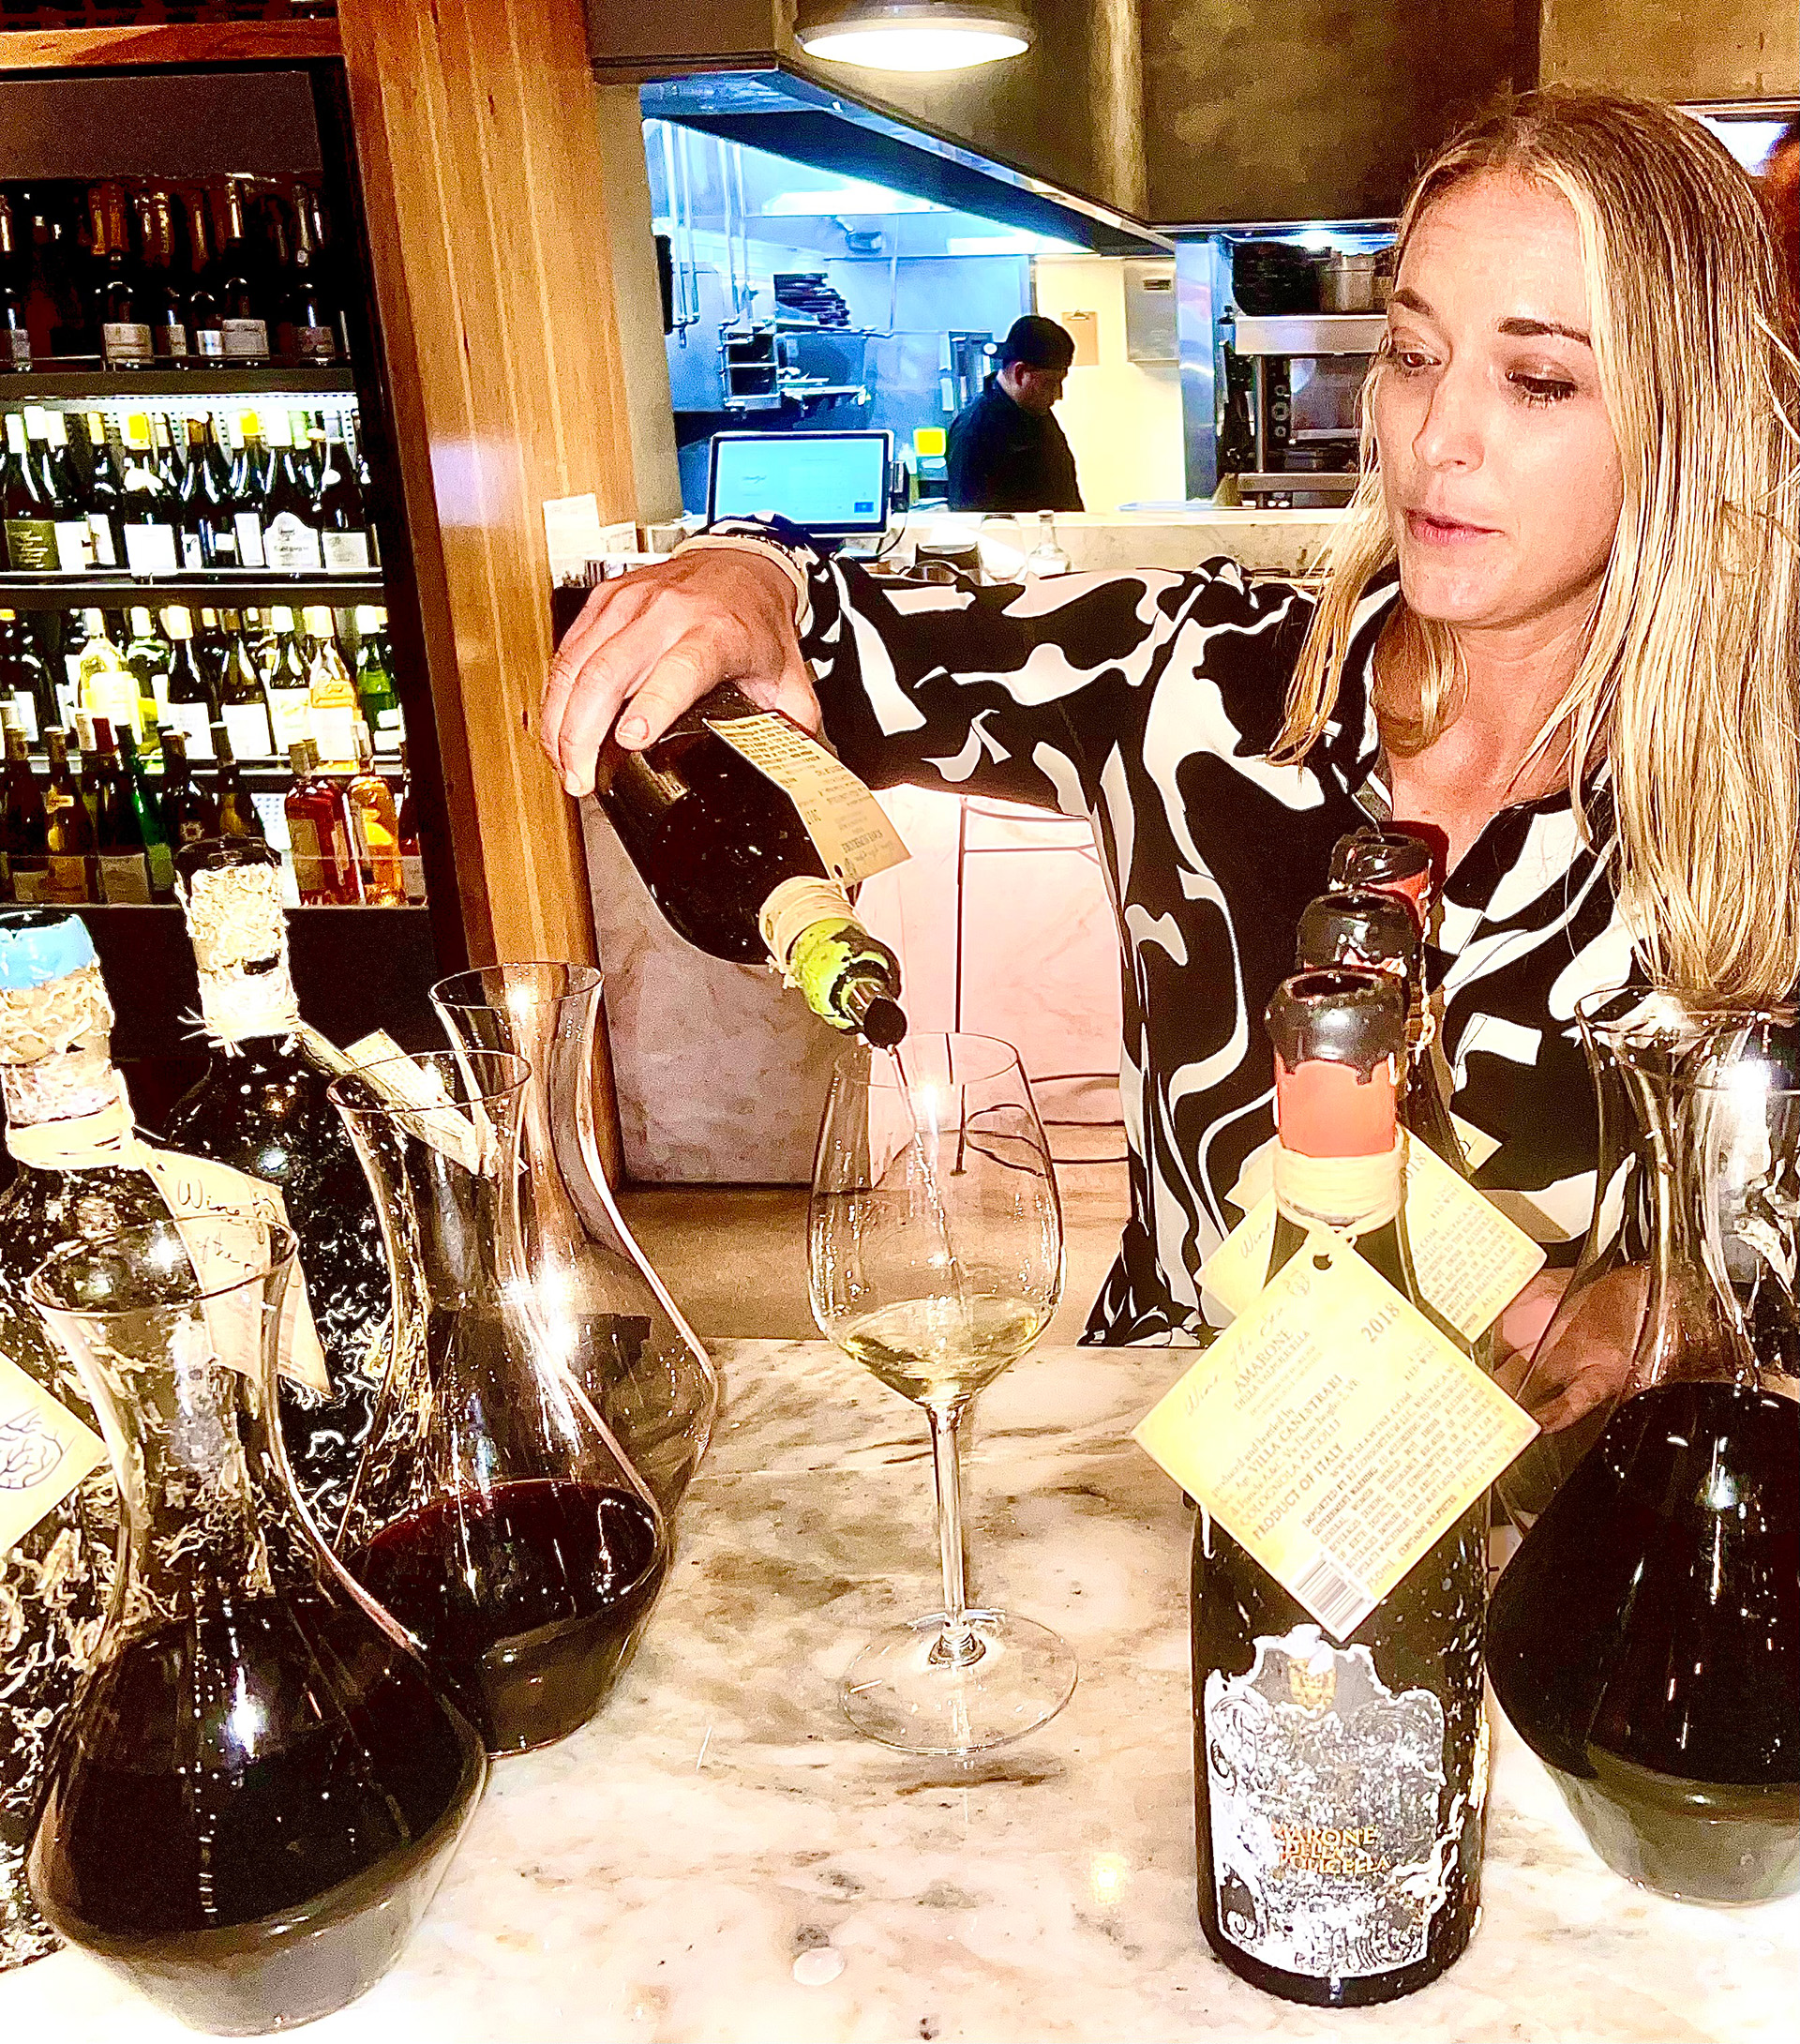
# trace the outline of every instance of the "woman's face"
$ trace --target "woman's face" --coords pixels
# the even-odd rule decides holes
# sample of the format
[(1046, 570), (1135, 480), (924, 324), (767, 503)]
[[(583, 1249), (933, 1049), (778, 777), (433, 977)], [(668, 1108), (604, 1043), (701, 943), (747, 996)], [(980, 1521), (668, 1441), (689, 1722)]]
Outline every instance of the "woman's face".
[(1515, 627), (1586, 610), (1612, 548), (1622, 502), (1622, 472), (1590, 345), (1590, 315), (1575, 217), (1562, 197), (1517, 177), (1489, 173), (1466, 180), (1432, 204), (1416, 228), (1398, 272), (1388, 314), (1389, 355), (1380, 368), (1373, 397), (1373, 424), (1404, 598), (1418, 616), (1469, 629)]

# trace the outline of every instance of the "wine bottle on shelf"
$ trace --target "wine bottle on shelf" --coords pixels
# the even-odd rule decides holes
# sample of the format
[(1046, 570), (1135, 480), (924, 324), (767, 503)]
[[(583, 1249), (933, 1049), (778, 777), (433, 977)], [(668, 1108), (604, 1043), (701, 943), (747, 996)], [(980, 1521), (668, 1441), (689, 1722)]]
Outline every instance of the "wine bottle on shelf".
[(103, 413), (91, 410), (85, 416), (88, 455), (87, 481), (80, 499), (89, 529), (94, 569), (104, 572), (115, 571), (125, 564), (126, 552), (123, 534), (125, 500), (122, 473), (108, 439)]
[(0, 370), (29, 371), (34, 366), (34, 352), (29, 318), (29, 268), (22, 258), (11, 204), (7, 195), (0, 191)]
[(266, 303), (260, 276), (261, 264), (248, 236), (246, 192), (238, 179), (228, 179), (225, 188), (225, 229), (218, 263), (218, 295), (224, 356), (228, 362), (244, 365), (267, 361), (271, 350)]
[(262, 517), (267, 476), (258, 413), (247, 413), (228, 422), (234, 442), (227, 498), (232, 516), (240, 567), (265, 567)]
[(352, 847), (348, 810), (344, 795), (330, 778), (319, 773), (316, 748), (304, 738), (292, 744), (289, 760), (294, 779), (284, 800), (293, 873), (302, 903), (310, 906), (353, 906), (361, 900), (359, 870)]
[(367, 506), (345, 445), (341, 417), (328, 413), (320, 470), (314, 499), (314, 514), (320, 532), (324, 568), (331, 574), (368, 573), (371, 562)]
[(86, 614), (88, 633), (80, 656), (78, 674), (78, 708), (82, 714), (137, 728), (142, 712), (138, 680), (112, 635), (112, 628), (104, 611), (90, 609)]
[(40, 905), (48, 896), (47, 819), (42, 794), (28, 759), (25, 735), (8, 716), (6, 730), (7, 767), (4, 801), (0, 803), (0, 842), (5, 845), (10, 899), (23, 906)]
[(218, 366), (226, 353), (219, 296), (213, 255), (207, 197), (203, 189), (193, 188), (183, 192), (183, 204), (187, 216), (189, 265), (191, 279), (187, 303), (187, 324), (194, 353), (201, 366)]
[(199, 611), (197, 624), (191, 640), (196, 662), (210, 686), (217, 692), (227, 648), (226, 637), (221, 627), (219, 612), (214, 607), (202, 606)]
[(310, 699), (307, 663), (300, 646), (292, 610), (278, 605), (269, 611), (271, 634), (262, 651), (262, 676), (274, 737), (274, 748), (278, 755), (289, 752), (296, 742), (310, 738), (309, 708)]
[(302, 458), (294, 446), (293, 416), (278, 406), (267, 413), (264, 429), (275, 457), (274, 468), (262, 506), (262, 542), (267, 566), (275, 571), (317, 574), (322, 570), (322, 559), (318, 519)]
[(243, 771), (234, 757), (231, 734), (226, 724), (215, 725), (212, 735), (216, 766), (214, 794), (218, 836), (264, 840), (266, 834)]
[(203, 420), (190, 417), (186, 425), (187, 455), (179, 493), (183, 560), (187, 568), (205, 570), (235, 568), (239, 564), (234, 503), (232, 497), (230, 477), (216, 442)]
[[(170, 729), (162, 736), (163, 772), (158, 796), (158, 818), (163, 839), (176, 855), (186, 846), (220, 834), (218, 806), (208, 794), (193, 781), (186, 740), (179, 729)], [(210, 729), (206, 736), (207, 757), (211, 758), (212, 737)]]
[(98, 833), (100, 790), (103, 777), (103, 757), (112, 741), (112, 723), (104, 716), (96, 717), (78, 711), (72, 729), (69, 765), (88, 818)]
[(152, 902), (160, 906), (174, 901), (173, 846), (164, 827), (158, 788), (152, 786), (147, 770), (150, 759), (164, 743), (178, 741), (178, 733), (171, 732), (165, 742), (154, 729), (146, 735), (153, 741), (141, 752), (127, 731), (118, 734), (115, 741), (123, 779), (144, 849)]
[(404, 897), (408, 905), (423, 905), (428, 898), (424, 861), (407, 746), (403, 740), (400, 746), (402, 789), (398, 819), (398, 834)]
[[(1217, 1958), (1250, 1983), (1285, 1999), (1326, 2006), (1390, 2001), (1436, 1978), (1464, 1949), (1476, 1921), (1485, 1821), (1486, 1751), (1481, 1652), (1486, 1577), (1485, 1491), (1372, 1609), (1345, 1578), (1342, 1597), (1323, 1577), (1331, 1565), (1322, 1557), (1306, 1587), (1315, 1609), (1339, 1603), (1346, 1630), (1330, 1633), (1208, 1512), (1199, 1513), (1193, 1542), (1192, 1604), (1198, 1902), (1203, 1929)], [(1325, 1239), (1348, 1244), (1421, 1312), (1402, 1214), (1397, 1089), (1406, 1053), (1402, 990), (1385, 975), (1336, 969), (1284, 981), (1268, 1013), (1276, 1069), (1276, 1225), (1269, 1276)]]
[(131, 635), (125, 651), (126, 661), (137, 680), (140, 709), (134, 724), (142, 733), (152, 720), (160, 723), (167, 697), (168, 678), (172, 663), (172, 646), (158, 625), (156, 610), (140, 605), (129, 611)]
[(51, 186), (34, 193), (29, 224), (34, 278), (26, 313), (32, 323), (34, 354), (40, 362), (99, 356), (99, 338), (88, 324), (85, 260), (75, 225), (79, 207), (71, 208), (65, 195), (68, 188)]
[(95, 828), (86, 804), (68, 762), (66, 732), (53, 727), (42, 734), (48, 770), (44, 799), (46, 815), (46, 870), (45, 901), (56, 905), (79, 905), (99, 899)]
[(137, 207), (146, 315), (151, 328), (154, 353), (158, 359), (173, 367), (185, 367), (194, 355), (183, 292), (177, 278), (174, 215), (172, 196), (164, 187), (150, 187), (138, 195)]
[(401, 744), (402, 715), (393, 683), (391, 656), (385, 635), (386, 612), (378, 607), (363, 606), (356, 609), (355, 621), (358, 637), (355, 675), (358, 703), (377, 752), (391, 752)]
[(93, 539), (87, 524), (82, 488), (69, 457), (66, 422), (61, 411), (43, 409), (26, 412), (27, 441), (46, 506), (54, 523), (59, 572), (75, 575), (83, 574), (93, 564)]
[(142, 275), (130, 248), (124, 188), (111, 180), (91, 188), (89, 199), (94, 278), (94, 308), (91, 323), (99, 334), (102, 363), (108, 371), (131, 370), (151, 367), (156, 356)]
[(266, 759), (276, 753), (269, 705), (263, 684), (247, 640), (241, 613), (225, 613), (226, 642), (217, 685), (223, 725), (230, 730), (232, 753), (237, 759)]
[(386, 1357), (384, 1328), (391, 1301), (388, 1271), (372, 1197), (341, 1119), (326, 1097), (326, 1087), (352, 1063), (302, 1020), (290, 966), (288, 924), (279, 891), (279, 856), (263, 843), (241, 838), (195, 844), (180, 855), (181, 894), (199, 977), (201, 1010), (212, 1054), (208, 1070), (173, 1109), (165, 1134), (183, 1151), (216, 1159), (279, 1186), (296, 1236), (332, 1384), (328, 1395), (286, 1383), (280, 1391), (282, 1429), (297, 1486), (326, 1540), (336, 1538), (371, 1420)]
[(403, 905), (407, 897), (399, 847), (398, 819), (391, 789), (374, 768), (372, 747), (368, 730), (360, 725), (355, 728), (356, 770), (345, 789), (364, 904), (386, 907)]
[(98, 810), (95, 820), (100, 899), (110, 905), (150, 905), (151, 894), (148, 854), (135, 809), (130, 783), (121, 765), (116, 742), (110, 737), (101, 742), (99, 754)]
[(855, 806), (857, 836), (891, 847), (881, 864), (906, 855), (873, 798), (828, 752), (787, 719), (763, 712), (729, 684), (714, 691), (643, 752), (629, 752), (608, 739), (600, 755), (595, 797), (666, 918), (680, 936), (712, 955), (742, 964), (772, 959), (824, 1021), (886, 1047), (903, 1039), (907, 1021), (898, 1004), (901, 969), (892, 952), (856, 920), (845, 885), (834, 877), (792, 796), (714, 728), (721, 724), (770, 761)]
[(52, 508), (47, 504), (30, 458), (23, 415), (17, 412), (7, 412), (5, 419), (7, 448), (4, 471), (0, 473), (0, 518), (4, 519), (7, 564), (11, 570), (44, 575), (60, 573), (55, 521)]
[(337, 317), (333, 296), (323, 272), (323, 253), (316, 237), (311, 194), (304, 185), (296, 184), (291, 189), (293, 235), (285, 313), (283, 350), (302, 361), (328, 365), (338, 358)]
[(311, 606), (301, 611), (306, 639), (303, 654), (308, 681), (308, 731), (319, 759), (330, 772), (351, 770), (356, 761), (356, 733), (362, 728), (355, 689), (336, 641), (332, 611), (325, 606)]
[(211, 758), (211, 728), (222, 716), (222, 707), (217, 693), (200, 665), (194, 650), (192, 614), (184, 607), (172, 607), (163, 614), (170, 636), (171, 658), (163, 691), (161, 722), (166, 731), (179, 731), (184, 738), (187, 756), (194, 760)]
[(128, 414), (123, 436), (125, 459), (120, 517), (127, 567), (134, 577), (174, 575), (181, 568), (175, 519), (178, 508), (173, 489), (159, 464), (148, 416), (142, 413)]
[(41, 731), (59, 721), (59, 708), (47, 667), (34, 647), (15, 611), (0, 609), (0, 702), (11, 706), (15, 723), (30, 744), (36, 744)]

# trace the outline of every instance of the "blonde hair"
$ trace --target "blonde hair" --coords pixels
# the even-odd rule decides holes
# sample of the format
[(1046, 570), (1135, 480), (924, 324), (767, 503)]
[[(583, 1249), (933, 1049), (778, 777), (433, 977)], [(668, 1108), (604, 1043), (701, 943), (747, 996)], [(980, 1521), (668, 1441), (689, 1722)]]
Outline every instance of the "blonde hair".
[[(1609, 761), (1617, 816), (1614, 885), (1648, 965), (1660, 981), (1720, 999), (1780, 999), (1800, 980), (1800, 366), (1780, 335), (1784, 282), (1778, 248), (1753, 182), (1701, 124), (1663, 105), (1615, 95), (1574, 91), (1534, 94), (1504, 105), (1457, 135), (1420, 176), (1399, 223), (1400, 254), (1430, 206), (1462, 181), (1489, 173), (1524, 177), (1564, 197), (1578, 221), (1598, 371), (1624, 471), (1623, 508), (1578, 670), (1537, 738), (1538, 753), (1567, 730), (1571, 762)], [(1378, 356), (1361, 398), (1364, 475), (1328, 554), (1328, 579), (1299, 654), (1274, 756), (1296, 760), (1315, 742), (1336, 700), (1358, 599), (1396, 554), (1376, 465), (1370, 397), (1385, 364)], [(1462, 682), (1453, 635), (1443, 624), (1409, 617), (1425, 672), (1420, 718), (1395, 746), (1420, 750), (1456, 716)]]

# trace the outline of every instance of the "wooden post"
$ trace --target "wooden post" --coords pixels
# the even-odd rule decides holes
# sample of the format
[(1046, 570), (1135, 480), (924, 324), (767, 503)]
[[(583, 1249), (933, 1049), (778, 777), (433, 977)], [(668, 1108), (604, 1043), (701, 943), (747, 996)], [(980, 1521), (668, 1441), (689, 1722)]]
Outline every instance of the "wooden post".
[[(592, 960), (593, 931), (578, 816), (536, 744), (534, 718), (551, 650), (543, 499), (594, 491), (603, 521), (634, 515), (631, 452), (608, 237), (592, 80), (580, 0), (339, 0), (338, 20), (394, 398), (406, 510), (412, 541), (471, 961), (538, 957)], [(609, 1069), (600, 1075), (602, 1143), (610, 1175), (619, 1165)]]

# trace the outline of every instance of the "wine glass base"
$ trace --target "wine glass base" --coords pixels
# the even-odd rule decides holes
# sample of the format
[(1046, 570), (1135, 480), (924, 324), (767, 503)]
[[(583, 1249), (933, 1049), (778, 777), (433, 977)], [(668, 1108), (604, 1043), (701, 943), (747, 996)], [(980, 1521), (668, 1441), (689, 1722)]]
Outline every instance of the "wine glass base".
[(882, 1631), (858, 1655), (840, 1686), (840, 1704), (849, 1722), (864, 1736), (902, 1751), (918, 1754), (960, 1756), (988, 1751), (1023, 1737), (1057, 1716), (1072, 1695), (1077, 1679), (1077, 1657), (1055, 1631), (1028, 1618), (990, 1610), (971, 1610), (965, 1616), (980, 1652), (961, 1665), (943, 1650), (945, 1618), (937, 1613)]

